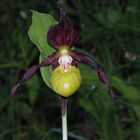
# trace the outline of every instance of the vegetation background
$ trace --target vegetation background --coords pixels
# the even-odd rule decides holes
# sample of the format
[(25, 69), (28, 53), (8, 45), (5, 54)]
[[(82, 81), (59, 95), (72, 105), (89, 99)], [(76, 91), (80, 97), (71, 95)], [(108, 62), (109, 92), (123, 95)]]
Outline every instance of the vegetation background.
[[(83, 64), (79, 64), (82, 75), (82, 84), (77, 93), (69, 98), (68, 107), (69, 140), (140, 140), (140, 47), (140, 0), (63, 0), (63, 4), (68, 15), (80, 31), (78, 40), (76, 44), (77, 50), (92, 57), (97, 63), (103, 67), (107, 74), (115, 92), (116, 98), (113, 102), (108, 97), (106, 87), (98, 80), (96, 72), (89, 67)], [(29, 66), (38, 63), (39, 52), (35, 46), (30, 41), (27, 33), (31, 22), (31, 14), (30, 10), (36, 10), (40, 12), (50, 13), (59, 21), (59, 14), (56, 0), (1, 0), (0, 3), (0, 139), (3, 140), (57, 140), (61, 140), (61, 118), (59, 102), (59, 97), (50, 89), (46, 86), (41, 77), (39, 72), (27, 83), (23, 90), (14, 97), (10, 97), (10, 91), (13, 85), (17, 83), (22, 75)]]

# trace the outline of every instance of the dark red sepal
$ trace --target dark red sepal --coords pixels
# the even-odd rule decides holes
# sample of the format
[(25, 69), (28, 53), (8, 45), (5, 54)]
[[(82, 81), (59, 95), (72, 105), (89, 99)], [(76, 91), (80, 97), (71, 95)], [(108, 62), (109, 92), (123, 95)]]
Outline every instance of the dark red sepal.
[(60, 21), (61, 22), (56, 25), (52, 26), (48, 32), (47, 37), (48, 42), (53, 48), (58, 49), (63, 46), (66, 46), (70, 48), (72, 47), (72, 45), (76, 39), (77, 37), (77, 32), (73, 26), (73, 25), (69, 19), (67, 18), (63, 9), (61, 6), (59, 6), (61, 18)]

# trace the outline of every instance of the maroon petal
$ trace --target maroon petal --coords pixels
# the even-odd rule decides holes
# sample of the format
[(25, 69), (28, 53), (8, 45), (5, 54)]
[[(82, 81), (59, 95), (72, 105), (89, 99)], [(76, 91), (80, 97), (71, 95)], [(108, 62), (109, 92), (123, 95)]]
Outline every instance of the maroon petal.
[(20, 89), (20, 88), (23, 83), (21, 83), (16, 85), (12, 88), (11, 93), (12, 96), (16, 95), (16, 94)]
[(108, 85), (108, 79), (106, 75), (103, 70), (99, 67), (97, 69), (99, 79), (105, 84)]
[(112, 87), (109, 87), (109, 95), (112, 100), (116, 99), (115, 98), (115, 95), (112, 89)]
[(52, 64), (52, 68), (53, 70), (59, 66), (61, 64), (58, 63), (58, 59), (56, 59)]
[(48, 32), (47, 39), (48, 39), (48, 43), (53, 47), (56, 49), (57, 49), (65, 45), (65, 46), (70, 47), (72, 47), (72, 45), (76, 39), (77, 37), (77, 32), (74, 28), (73, 25), (69, 19), (67, 18), (63, 9), (61, 6), (59, 6), (61, 17), (60, 23), (54, 26), (52, 26)]
[(41, 64), (37, 64), (39, 65), (35, 65), (28, 69), (23, 76), (22, 79), (23, 82), (28, 80), (32, 78), (33, 74), (41, 67)]
[(55, 53), (51, 55), (46, 58), (42, 61), (43, 62), (37, 65), (35, 65), (28, 69), (23, 76), (21, 82), (19, 84), (15, 85), (11, 91), (11, 96), (15, 95), (20, 89), (20, 88), (26, 81), (30, 80), (37, 70), (42, 67), (48, 65), (52, 64), (59, 56), (59, 53)]
[(110, 85), (107, 77), (104, 71), (98, 66), (96, 64), (92, 59), (87, 56), (84, 55), (73, 51), (69, 51), (68, 54), (74, 58), (75, 60), (86, 63), (87, 64), (88, 64), (97, 70), (98, 76), (102, 83), (103, 82), (108, 88), (108, 93), (111, 99), (115, 98), (114, 97), (114, 94), (112, 89)]
[(115, 97), (114, 91), (113, 93), (112, 87), (111, 87), (109, 82), (108, 79), (108, 78), (104, 71), (99, 67), (97, 69), (99, 79), (108, 87), (108, 94), (113, 101)]
[(74, 51), (68, 51), (68, 54), (74, 58), (76, 60), (80, 62), (82, 62), (88, 64), (94, 68), (98, 67), (97, 66), (95, 62), (89, 57), (85, 55), (78, 53)]

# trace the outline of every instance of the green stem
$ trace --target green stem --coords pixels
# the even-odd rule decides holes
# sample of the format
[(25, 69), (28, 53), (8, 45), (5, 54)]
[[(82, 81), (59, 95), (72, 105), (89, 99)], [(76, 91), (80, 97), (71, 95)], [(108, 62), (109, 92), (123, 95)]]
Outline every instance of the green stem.
[(63, 140), (67, 140), (68, 139), (67, 136), (67, 113), (66, 111), (64, 115), (62, 115), (62, 122), (63, 136)]
[(68, 140), (68, 134), (67, 130), (68, 132), (67, 127), (67, 98), (61, 97), (61, 102), (60, 100), (61, 104), (61, 108), (62, 120), (62, 135), (63, 139), (61, 140)]

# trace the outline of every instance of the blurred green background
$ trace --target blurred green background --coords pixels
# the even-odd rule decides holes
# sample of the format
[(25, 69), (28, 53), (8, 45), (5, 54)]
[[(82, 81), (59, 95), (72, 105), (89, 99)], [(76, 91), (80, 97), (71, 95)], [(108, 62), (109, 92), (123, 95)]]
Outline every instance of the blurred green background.
[[(68, 98), (68, 118), (69, 140), (140, 140), (140, 62), (140, 1), (138, 0), (63, 0), (62, 2), (68, 15), (79, 30), (79, 38), (75, 45), (78, 51), (88, 55), (96, 61), (96, 63), (102, 66), (109, 77), (110, 82), (112, 85), (116, 96), (116, 100), (112, 102), (109, 98), (107, 92), (107, 88), (98, 80), (96, 72), (89, 67), (83, 64), (79, 64), (82, 75), (82, 85), (75, 95)], [(49, 13), (59, 20), (59, 14), (57, 6), (57, 1), (53, 0), (1, 0), (0, 3), (0, 139), (3, 140), (57, 140), (61, 140), (61, 116), (59, 102), (59, 96), (49, 89), (42, 80), (39, 72), (30, 80), (18, 95), (14, 97), (10, 97), (10, 90), (20, 79), (25, 70), (32, 65), (38, 63), (39, 52), (35, 46), (30, 41), (27, 33), (31, 22), (31, 14), (30, 10), (36, 10), (40, 12)]]

